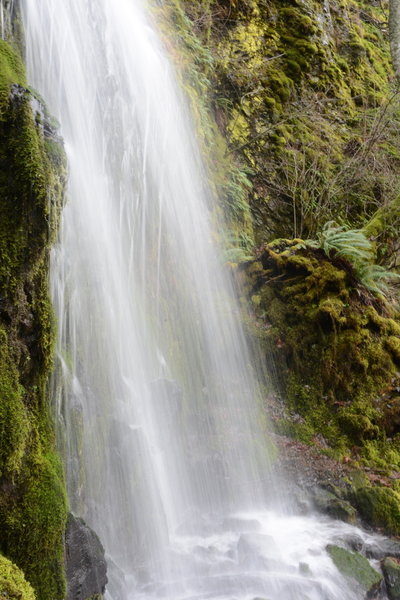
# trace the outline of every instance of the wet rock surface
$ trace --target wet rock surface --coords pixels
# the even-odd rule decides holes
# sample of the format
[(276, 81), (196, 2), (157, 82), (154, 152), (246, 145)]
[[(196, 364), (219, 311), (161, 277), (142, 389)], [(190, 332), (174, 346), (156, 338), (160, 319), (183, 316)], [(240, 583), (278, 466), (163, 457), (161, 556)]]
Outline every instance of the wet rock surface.
[(366, 558), (357, 552), (350, 552), (338, 546), (332, 545), (327, 545), (327, 551), (338, 569), (343, 575), (352, 579), (360, 585), (367, 595), (367, 597), (373, 597), (380, 587), (382, 582), (382, 575), (372, 567)]
[(75, 517), (70, 513), (68, 517), (65, 542), (66, 542), (66, 564), (67, 586), (67, 600), (87, 600), (95, 596), (101, 596), (105, 591), (105, 587), (107, 583), (107, 566), (104, 554), (104, 549), (96, 533), (85, 523), (83, 519)]
[(395, 558), (400, 559), (400, 542), (395, 540), (385, 538), (375, 542), (366, 546), (365, 551), (367, 557), (379, 560), (385, 557), (389, 556)]
[(312, 497), (314, 504), (319, 511), (332, 517), (333, 518), (341, 520), (348, 523), (356, 524), (357, 516), (356, 509), (347, 501), (340, 498), (331, 492), (325, 489), (316, 487), (312, 493)]
[(382, 561), (382, 570), (384, 574), (385, 581), (387, 589), (388, 596), (390, 600), (400, 600), (400, 561), (393, 558), (387, 558)]

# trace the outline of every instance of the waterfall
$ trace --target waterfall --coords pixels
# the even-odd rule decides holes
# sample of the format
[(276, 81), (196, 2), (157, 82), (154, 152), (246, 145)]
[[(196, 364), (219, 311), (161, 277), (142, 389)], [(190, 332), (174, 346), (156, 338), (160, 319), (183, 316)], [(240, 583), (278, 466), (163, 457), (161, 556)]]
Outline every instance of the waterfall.
[[(71, 508), (96, 530), (106, 549), (110, 573), (109, 598), (154, 598), (189, 599), (211, 598), (341, 600), (363, 597), (341, 580), (324, 548), (331, 536), (351, 530), (348, 525), (285, 514), (275, 499), (281, 493), (273, 479), (268, 456), (267, 434), (251, 359), (238, 316), (238, 305), (214, 240), (217, 223), (215, 201), (208, 188), (188, 109), (143, 0), (22, 0), (29, 77), (60, 122), (69, 162), (69, 186), (59, 242), (52, 255), (51, 285), (58, 326), (57, 366), (54, 389)], [(308, 562), (311, 575), (305, 577), (298, 564)]]

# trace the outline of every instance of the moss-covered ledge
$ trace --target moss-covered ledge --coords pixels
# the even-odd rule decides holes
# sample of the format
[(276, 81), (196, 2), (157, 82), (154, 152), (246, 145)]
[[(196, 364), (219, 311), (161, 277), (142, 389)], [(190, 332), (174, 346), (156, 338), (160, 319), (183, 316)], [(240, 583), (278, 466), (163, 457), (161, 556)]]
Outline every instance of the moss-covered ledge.
[(61, 143), (42, 103), (27, 89), (23, 65), (17, 53), (5, 42), (0, 39), (0, 552), (18, 566), (34, 589), (39, 600), (55, 600), (65, 597), (63, 542), (66, 519), (66, 499), (61, 465), (54, 449), (53, 426), (50, 415), (47, 383), (52, 364), (54, 341), (54, 323), (48, 289), (49, 248), (55, 238), (65, 183), (65, 162)]
[(254, 315), (254, 329), (268, 353), (272, 353), (279, 377), (278, 383), (288, 399), (290, 409), (303, 417), (297, 422), (283, 421), (277, 424), (281, 430), (294, 435), (307, 442), (312, 442), (317, 434), (321, 435), (335, 454), (340, 457), (349, 456), (363, 464), (389, 470), (400, 470), (400, 427), (397, 377), (400, 366), (400, 323), (392, 308), (385, 300), (370, 293), (357, 278), (352, 266), (344, 258), (329, 259), (322, 250), (306, 247), (298, 240), (278, 240), (263, 247), (256, 260), (240, 268), (239, 275), (247, 289)]

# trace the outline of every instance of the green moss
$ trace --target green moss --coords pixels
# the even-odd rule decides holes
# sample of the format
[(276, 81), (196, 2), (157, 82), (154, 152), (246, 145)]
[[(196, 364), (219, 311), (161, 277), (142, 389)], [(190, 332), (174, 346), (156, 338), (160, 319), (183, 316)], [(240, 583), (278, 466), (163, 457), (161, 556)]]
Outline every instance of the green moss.
[(20, 566), (39, 597), (51, 599), (63, 597), (65, 591), (63, 541), (66, 523), (66, 500), (61, 466), (53, 453), (43, 454), (39, 448), (32, 453), (24, 476), (20, 478), (19, 491), (23, 493), (17, 501), (14, 496), (16, 488), (6, 504), (6, 511), (2, 511), (2, 503), (0, 503), (0, 522), (3, 528), (1, 549)]
[(333, 518), (341, 520), (348, 523), (355, 524), (356, 522), (356, 511), (349, 502), (340, 498), (340, 490), (332, 485), (333, 493), (327, 489), (317, 488), (313, 491), (313, 501), (318, 510), (325, 514), (327, 514)]
[[(369, 465), (377, 464), (378, 457), (371, 455), (371, 442), (379, 443), (379, 452), (385, 456), (389, 445), (386, 439), (386, 408), (383, 396), (381, 403), (379, 398), (396, 375), (398, 368), (397, 346), (400, 340), (399, 323), (387, 315), (388, 306), (375, 298), (357, 279), (351, 265), (343, 259), (330, 259), (320, 250), (307, 249), (302, 241), (280, 239), (266, 246), (255, 263), (261, 270), (253, 265), (248, 274), (254, 286), (249, 286), (249, 296), (257, 298), (252, 308), (260, 325), (256, 330), (262, 332), (260, 338), (274, 356), (279, 385), (283, 387), (291, 409), (303, 416), (303, 423), (280, 422), (278, 430), (311, 444), (316, 434), (322, 434), (333, 449), (341, 455), (350, 453), (350, 447), (356, 446)], [(394, 445), (394, 454), (400, 458), (399, 449)], [(261, 326), (262, 322), (268, 324), (267, 330)], [(398, 462), (392, 455), (391, 462)], [(388, 423), (394, 420), (387, 418)]]
[(298, 423), (294, 422), (290, 419), (281, 419), (275, 422), (275, 429), (278, 434), (288, 436), (295, 439), (307, 444), (312, 444), (316, 433), (314, 428), (308, 423)]
[(372, 568), (367, 559), (357, 552), (351, 552), (335, 545), (328, 545), (327, 550), (338, 570), (344, 575), (355, 580), (365, 591), (370, 593), (377, 589), (382, 580), (382, 575)]
[(25, 70), (20, 58), (16, 51), (6, 42), (0, 39), (0, 118), (8, 99), (9, 91), (11, 84), (16, 84), (25, 85), (26, 81), (25, 76)]
[(357, 508), (364, 519), (373, 526), (384, 529), (389, 534), (400, 535), (400, 494), (392, 489), (385, 487), (369, 487), (365, 486), (353, 491), (350, 497), (352, 502)]
[[(378, 209), (369, 221), (364, 227), (364, 234), (376, 243), (378, 257), (390, 263), (395, 262), (397, 247), (398, 233), (400, 225), (400, 196), (395, 196), (392, 201), (386, 203)], [(391, 152), (391, 146), (387, 150)]]
[[(47, 382), (52, 365), (54, 342), (54, 321), (48, 291), (48, 267), (50, 246), (56, 235), (65, 181), (65, 163), (62, 147), (46, 134), (41, 119), (32, 113), (30, 92), (24, 88), (24, 71), (17, 54), (2, 41), (0, 47), (0, 431), (2, 442), (0, 448), (0, 469), (2, 484), (0, 499), (0, 551), (20, 567), (41, 600), (52, 600), (64, 597), (65, 591), (63, 544), (66, 516), (66, 503), (62, 471), (55, 453), (53, 426), (50, 416)], [(17, 84), (11, 90), (10, 83)], [(43, 110), (44, 119), (48, 118)]]
[(0, 596), (1, 600), (35, 600), (35, 595), (33, 590), (29, 583), (25, 579), (24, 575), (20, 569), (10, 561), (4, 557), (0, 555)]

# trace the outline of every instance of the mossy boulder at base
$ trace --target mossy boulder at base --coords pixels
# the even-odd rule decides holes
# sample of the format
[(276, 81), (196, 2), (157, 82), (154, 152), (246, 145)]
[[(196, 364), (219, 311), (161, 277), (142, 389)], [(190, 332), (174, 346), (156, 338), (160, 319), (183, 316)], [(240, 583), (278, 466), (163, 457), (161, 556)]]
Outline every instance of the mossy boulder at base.
[(341, 574), (357, 582), (367, 595), (371, 595), (380, 587), (383, 578), (381, 574), (374, 569), (366, 558), (357, 552), (351, 552), (345, 549), (335, 545), (327, 545), (327, 551), (335, 565)]
[(0, 554), (0, 600), (35, 600), (35, 594), (30, 584), (26, 580), (21, 570), (14, 564), (3, 556)]

